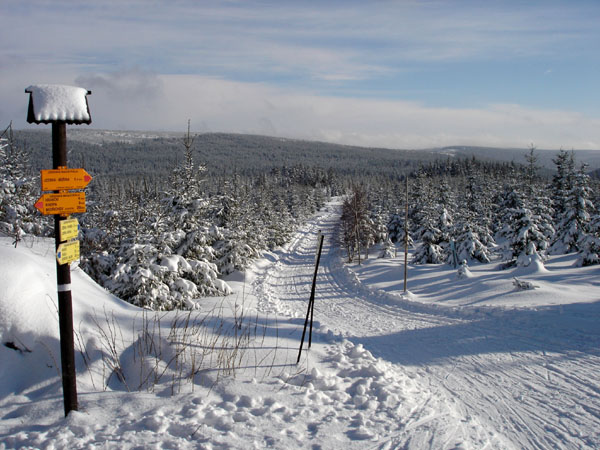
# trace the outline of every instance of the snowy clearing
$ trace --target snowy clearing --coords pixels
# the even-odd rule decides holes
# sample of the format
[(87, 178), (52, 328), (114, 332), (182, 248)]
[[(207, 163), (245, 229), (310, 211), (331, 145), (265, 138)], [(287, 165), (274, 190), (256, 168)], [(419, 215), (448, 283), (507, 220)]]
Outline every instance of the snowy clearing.
[[(403, 255), (390, 259), (369, 258), (361, 266), (344, 264), (343, 255), (332, 242), (341, 204), (332, 202), (304, 226), (284, 249), (266, 254), (248, 272), (231, 274), (227, 280), (235, 293), (227, 297), (205, 299), (199, 312), (146, 313), (110, 295), (76, 267), (72, 267), (79, 410), (63, 418), (61, 385), (56, 365), (59, 355), (53, 240), (27, 239), (15, 250), (10, 239), (0, 239), (0, 337), (4, 345), (0, 346), (0, 448), (343, 448), (597, 448), (600, 444), (600, 267), (574, 268), (576, 254), (550, 258), (545, 267), (500, 271), (495, 264), (470, 266), (468, 276), (458, 277), (456, 268), (435, 265), (409, 266), (409, 295), (402, 296)], [(318, 229), (326, 235), (317, 285), (313, 345), (295, 365), (312, 280)], [(533, 289), (518, 289), (513, 280), (531, 283)]]

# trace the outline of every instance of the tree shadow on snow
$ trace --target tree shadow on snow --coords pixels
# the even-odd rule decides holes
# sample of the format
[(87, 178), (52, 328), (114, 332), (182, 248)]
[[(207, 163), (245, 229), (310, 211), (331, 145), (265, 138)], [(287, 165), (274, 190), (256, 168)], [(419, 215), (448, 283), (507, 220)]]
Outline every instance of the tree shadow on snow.
[(388, 334), (375, 336), (348, 338), (356, 344), (361, 344), (374, 355), (395, 363), (406, 365), (415, 365), (436, 364), (456, 357), (496, 353), (523, 352), (550, 352), (565, 354), (574, 352), (600, 356), (600, 302), (585, 303), (545, 307), (534, 310), (515, 310), (483, 312), (480, 317), (451, 324), (406, 330)]

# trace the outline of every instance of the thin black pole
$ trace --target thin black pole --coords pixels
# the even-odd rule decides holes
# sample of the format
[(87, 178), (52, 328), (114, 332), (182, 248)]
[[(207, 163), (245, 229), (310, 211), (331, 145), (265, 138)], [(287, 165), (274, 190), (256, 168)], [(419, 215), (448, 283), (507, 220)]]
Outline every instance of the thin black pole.
[(406, 194), (405, 211), (404, 234), (405, 234), (404, 239), (405, 248), (404, 263), (404, 293), (407, 293), (407, 274), (408, 252), (408, 202), (409, 196), (408, 191), (409, 187), (408, 180), (408, 176), (406, 176)]
[(309, 346), (310, 349), (312, 338), (312, 329), (314, 306), (315, 291), (316, 287), (316, 282), (320, 260), (322, 248), (323, 240), (324, 236), (322, 234), (320, 238), (313, 280), (311, 291), (311, 295), (309, 300), (308, 307), (303, 330), (299, 351), (297, 359), (297, 365), (300, 360), (307, 327), (310, 315), (310, 323)]
[(308, 348), (311, 348), (312, 340), (312, 335), (313, 319), (314, 311), (315, 295), (316, 283), (321, 254), (324, 236), (320, 235), (319, 245), (313, 280), (310, 300), (309, 304), (311, 305), (310, 310), (311, 310), (310, 321), (309, 341)]
[[(72, 410), (78, 411), (74, 350), (73, 321), (71, 289), (70, 264), (60, 264), (56, 261), (57, 277), (61, 359), (65, 417)], [(53, 169), (67, 166), (66, 123), (62, 122), (53, 122), (52, 130)], [(55, 228), (55, 250), (61, 244), (59, 230), (61, 215), (56, 214), (54, 218)]]

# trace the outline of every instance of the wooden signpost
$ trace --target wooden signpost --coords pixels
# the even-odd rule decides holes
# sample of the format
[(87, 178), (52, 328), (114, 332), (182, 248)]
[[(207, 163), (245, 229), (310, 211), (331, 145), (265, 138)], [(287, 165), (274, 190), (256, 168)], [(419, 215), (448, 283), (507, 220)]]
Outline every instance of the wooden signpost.
[(60, 141), (56, 152), (53, 147), (53, 158), (56, 169), (41, 171), (41, 191), (53, 190), (53, 193), (45, 193), (36, 202), (34, 206), (44, 215), (55, 215), (55, 235), (59, 305), (59, 321), (61, 340), (61, 359), (63, 375), (63, 388), (66, 416), (72, 410), (78, 410), (75, 372), (70, 269), (70, 263), (80, 259), (80, 245), (77, 239), (79, 234), (79, 224), (77, 219), (72, 218), (64, 219), (71, 214), (86, 212), (85, 192), (69, 192), (69, 190), (85, 188), (92, 178), (84, 169), (66, 169), (66, 130), (64, 144)]
[(79, 259), (80, 251), (78, 237), (79, 226), (77, 219), (67, 219), (70, 214), (86, 212), (85, 193), (68, 191), (84, 189), (93, 178), (83, 169), (68, 169), (67, 161), (66, 124), (91, 124), (91, 120), (86, 96), (92, 92), (77, 87), (57, 85), (32, 85), (24, 91), (30, 94), (27, 119), (28, 123), (52, 124), (52, 150), (53, 170), (41, 170), (41, 191), (53, 191), (43, 194), (34, 205), (43, 215), (54, 215), (58, 305), (61, 357), (62, 381), (65, 416), (78, 408), (74, 352), (73, 315), (71, 289), (70, 263)]

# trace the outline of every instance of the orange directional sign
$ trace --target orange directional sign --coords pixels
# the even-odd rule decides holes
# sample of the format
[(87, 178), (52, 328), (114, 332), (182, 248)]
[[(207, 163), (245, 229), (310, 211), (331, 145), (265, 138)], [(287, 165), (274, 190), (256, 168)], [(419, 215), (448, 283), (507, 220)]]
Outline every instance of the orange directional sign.
[(75, 189), (82, 189), (86, 187), (93, 178), (82, 168), (77, 168), (75, 169), (65, 169), (41, 170), (41, 187), (42, 191), (55, 191)]
[(43, 194), (37, 201), (34, 206), (44, 215), (60, 214), (65, 215), (76, 213), (82, 213), (86, 211), (85, 194), (84, 192), (77, 192), (69, 193)]

